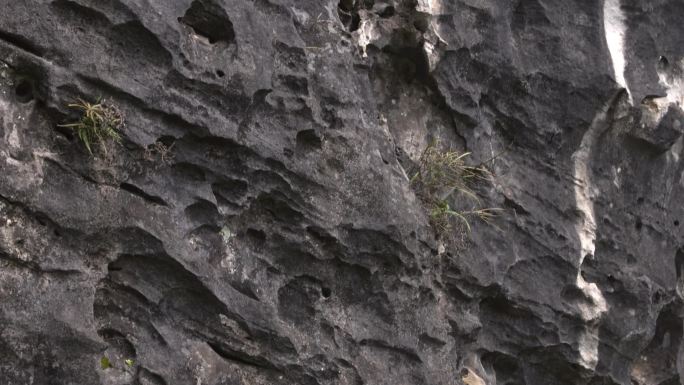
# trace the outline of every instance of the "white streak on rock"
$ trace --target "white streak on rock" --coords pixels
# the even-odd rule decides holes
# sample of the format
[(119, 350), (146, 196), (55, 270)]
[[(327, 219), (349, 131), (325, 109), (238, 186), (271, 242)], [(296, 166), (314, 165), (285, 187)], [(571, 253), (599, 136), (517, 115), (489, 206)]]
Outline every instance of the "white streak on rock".
[(620, 7), (620, 0), (605, 0), (603, 10), (605, 35), (613, 66), (615, 79), (618, 84), (628, 91), (631, 101), (631, 93), (628, 87), (625, 77), (626, 60), (624, 51), (626, 27), (624, 15)]
[(581, 317), (588, 325), (579, 336), (578, 347), (582, 365), (592, 370), (598, 362), (598, 321), (608, 309), (606, 301), (600, 290), (595, 283), (586, 282), (581, 274), (581, 266), (587, 256), (593, 258), (595, 250), (596, 226), (593, 198), (598, 194), (594, 187), (591, 179), (590, 166), (591, 156), (597, 140), (610, 126), (608, 115), (610, 109), (619, 99), (619, 95), (611, 99), (595, 117), (584, 136), (578, 149), (573, 155), (575, 184), (574, 189), (576, 204), (581, 216), (576, 225), (577, 236), (579, 243), (578, 267), (576, 281), (576, 286), (583, 294), (586, 301), (581, 300), (574, 303)]

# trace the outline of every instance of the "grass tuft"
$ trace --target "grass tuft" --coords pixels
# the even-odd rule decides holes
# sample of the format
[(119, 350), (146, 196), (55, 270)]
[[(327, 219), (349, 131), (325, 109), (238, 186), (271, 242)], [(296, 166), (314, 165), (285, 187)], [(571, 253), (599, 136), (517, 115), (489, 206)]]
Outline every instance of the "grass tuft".
[(123, 127), (124, 123), (123, 115), (117, 107), (104, 101), (99, 101), (96, 103), (90, 103), (80, 99), (74, 103), (68, 104), (69, 108), (81, 111), (81, 117), (77, 122), (59, 125), (65, 127), (73, 129), (76, 135), (86, 148), (91, 155), (93, 155), (93, 148), (96, 144), (106, 154), (109, 146), (113, 143), (120, 143), (121, 139), (120, 131)]
[(470, 153), (459, 153), (455, 151), (441, 151), (433, 144), (426, 148), (419, 160), (417, 170), (410, 181), (418, 196), (424, 203), (428, 209), (431, 223), (433, 227), (440, 236), (444, 236), (454, 229), (453, 219), (457, 219), (469, 233), (471, 229), (469, 218), (479, 218), (489, 224), (501, 209), (497, 208), (479, 208), (465, 211), (453, 210), (448, 203), (449, 199), (455, 195), (460, 195), (480, 206), (481, 200), (471, 186), (478, 181), (490, 180), (492, 176), (491, 172), (482, 166), (470, 166), (465, 161)]

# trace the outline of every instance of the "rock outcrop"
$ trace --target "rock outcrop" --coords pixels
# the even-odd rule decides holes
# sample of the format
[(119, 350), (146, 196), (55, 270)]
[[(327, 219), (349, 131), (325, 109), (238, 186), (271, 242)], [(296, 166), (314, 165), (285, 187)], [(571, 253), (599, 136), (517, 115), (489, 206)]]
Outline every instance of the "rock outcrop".
[[(684, 374), (682, 331), (684, 284), (684, 141), (684, 3), (680, 0), (516, 0), (512, 1), (434, 0), (0, 0), (0, 384), (169, 384), (369, 384), (513, 384), (674, 385)], [(469, 162), (487, 167), (495, 176), (474, 186), (484, 206), (502, 209), (491, 225), (473, 218), (462, 243), (436, 236), (427, 211), (408, 180), (428, 144), (470, 153)], [(77, 99), (110, 101), (126, 115), (122, 144), (92, 157), (65, 124), (77, 117), (66, 105)], [(473, 202), (455, 193), (450, 205), (468, 211)], [(151, 151), (161, 143), (170, 153)]]

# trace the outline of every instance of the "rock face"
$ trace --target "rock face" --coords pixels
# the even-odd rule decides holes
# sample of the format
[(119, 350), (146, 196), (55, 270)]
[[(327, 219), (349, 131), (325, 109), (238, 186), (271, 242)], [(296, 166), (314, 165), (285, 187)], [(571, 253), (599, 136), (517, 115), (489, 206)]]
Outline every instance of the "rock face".
[[(682, 298), (684, 291), (684, 145), (682, 140), (684, 89), (684, 3), (680, 0), (481, 0), (0, 0), (0, 384), (232, 384), (407, 384), (607, 384), (669, 385), (683, 383)], [(495, 176), (474, 187), (484, 206), (503, 209), (491, 225), (474, 219), (465, 246), (436, 237), (424, 205), (417, 199), (408, 178), (425, 147), (436, 140), (440, 147), (471, 152), (470, 163), (485, 165)], [(90, 156), (68, 128), (58, 126), (77, 117), (66, 105), (78, 98), (90, 101), (105, 98), (125, 113), (124, 142), (105, 155)], [(468, 211), (473, 203), (455, 194), (450, 204)], [(149, 150), (156, 142), (172, 149), (166, 156)]]

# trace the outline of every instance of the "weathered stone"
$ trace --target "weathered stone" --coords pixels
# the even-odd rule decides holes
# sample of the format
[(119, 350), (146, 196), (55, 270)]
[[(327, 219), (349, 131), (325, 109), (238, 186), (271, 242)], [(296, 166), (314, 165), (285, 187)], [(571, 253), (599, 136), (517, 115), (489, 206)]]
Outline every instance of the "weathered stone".
[[(681, 384), (684, 250), (681, 118), (684, 89), (684, 7), (681, 0), (563, 0), (475, 1), (269, 0), (0, 0), (0, 291), (0, 384), (393, 384), (508, 384)], [(471, 218), (472, 231), (461, 244), (436, 237), (425, 208), (409, 182), (424, 148), (435, 141), (441, 148), (472, 152), (468, 160), (492, 170), (494, 178), (474, 185), (482, 206), (455, 194), (449, 205), (466, 211), (479, 207), (503, 208), (492, 225)], [(78, 117), (66, 105), (79, 97), (91, 102), (103, 97), (125, 113), (124, 143), (92, 158), (64, 124)], [(644, 118), (655, 123), (634, 131)], [(647, 115), (651, 100), (660, 112)]]
[(665, 151), (671, 148), (674, 143), (684, 134), (684, 113), (679, 106), (672, 104), (668, 106), (664, 114), (659, 113), (660, 107), (656, 104), (650, 104), (642, 109), (641, 118), (640, 122), (632, 129), (632, 135), (637, 138), (646, 141), (660, 151)]

